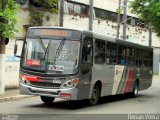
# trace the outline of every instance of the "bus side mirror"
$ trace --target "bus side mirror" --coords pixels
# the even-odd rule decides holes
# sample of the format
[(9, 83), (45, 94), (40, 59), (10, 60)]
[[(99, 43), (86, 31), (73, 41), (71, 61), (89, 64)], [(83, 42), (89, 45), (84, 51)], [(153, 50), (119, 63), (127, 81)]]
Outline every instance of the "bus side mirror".
[(16, 57), (20, 57), (20, 55), (17, 55), (17, 52), (18, 46), (15, 42), (14, 49), (14, 56)]
[[(16, 38), (14, 48), (14, 56), (16, 57), (20, 57), (21, 55), (22, 45), (23, 44), (19, 42), (23, 42), (23, 38)], [(21, 45), (21, 47), (17, 47), (20, 46)], [(21, 50), (18, 50), (19, 49)], [(20, 51), (20, 52), (19, 53), (19, 51)]]
[(18, 54), (17, 53), (17, 44), (15, 44), (14, 47), (14, 55)]
[(5, 44), (6, 46), (9, 42), (9, 38), (6, 38), (5, 40)]

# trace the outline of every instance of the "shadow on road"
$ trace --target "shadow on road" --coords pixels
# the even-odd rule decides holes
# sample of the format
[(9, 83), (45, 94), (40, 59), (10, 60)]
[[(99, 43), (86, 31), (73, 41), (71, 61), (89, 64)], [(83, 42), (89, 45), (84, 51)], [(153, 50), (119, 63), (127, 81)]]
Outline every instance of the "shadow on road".
[[(31, 105), (26, 107), (43, 108), (57, 109), (64, 110), (73, 110), (80, 109), (88, 107), (94, 107), (94, 106), (90, 106), (88, 102), (88, 100), (74, 101), (67, 101), (64, 100), (60, 101), (56, 101), (51, 104), (52, 105), (47, 105), (43, 103), (41, 104)], [(136, 98), (132, 98), (127, 94), (123, 95), (116, 95), (104, 97), (100, 98), (99, 102), (96, 106), (99, 105), (111, 103), (116, 102), (123, 100), (131, 99), (135, 99), (143, 97), (145, 95), (140, 95)]]

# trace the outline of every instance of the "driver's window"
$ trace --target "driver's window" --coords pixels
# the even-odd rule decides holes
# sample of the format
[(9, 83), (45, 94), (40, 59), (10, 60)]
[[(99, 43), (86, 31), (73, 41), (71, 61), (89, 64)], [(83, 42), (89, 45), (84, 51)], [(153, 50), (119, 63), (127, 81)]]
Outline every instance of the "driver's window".
[(92, 48), (93, 50), (93, 39), (90, 37), (86, 36), (83, 41), (83, 45), (82, 54), (82, 59), (83, 63), (92, 63), (93, 57), (92, 59), (93, 52)]

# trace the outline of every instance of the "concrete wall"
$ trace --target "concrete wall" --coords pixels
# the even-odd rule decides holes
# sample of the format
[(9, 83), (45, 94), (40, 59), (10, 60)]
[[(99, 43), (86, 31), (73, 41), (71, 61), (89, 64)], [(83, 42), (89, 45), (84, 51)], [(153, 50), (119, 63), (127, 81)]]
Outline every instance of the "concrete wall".
[(5, 71), (5, 61), (4, 63), (5, 59), (4, 61), (5, 57), (5, 54), (0, 54), (0, 95), (3, 94), (4, 94), (4, 89), (5, 85), (4, 81)]
[[(18, 87), (18, 79), (19, 73), (18, 75), (19, 71), (19, 63), (20, 59), (16, 57), (14, 57), (13, 51), (14, 47), (13, 47), (15, 42), (13, 41), (15, 40), (10, 40), (9, 44), (6, 46), (5, 62), (5, 73), (6, 73), (4, 77), (5, 82), (5, 86), (6, 90), (8, 88)], [(20, 45), (19, 47), (21, 47)]]
[[(116, 10), (118, 7), (118, 0), (93, 0), (94, 3), (94, 7), (106, 10), (114, 12), (116, 12)], [(84, 4), (89, 5), (90, 1), (91, 0), (69, 0), (71, 1)], [(134, 16), (138, 16), (136, 15), (131, 13), (129, 9), (130, 4), (129, 0), (128, 1), (128, 6), (127, 4), (128, 10), (127, 15)], [(123, 0), (120, 1), (122, 1), (121, 6), (123, 6)]]
[[(149, 33), (148, 29), (144, 28), (137, 27), (133, 27), (130, 25), (128, 25), (127, 28), (127, 34), (128, 38), (125, 40), (132, 42), (147, 46), (149, 45)], [(96, 32), (113, 37), (116, 37), (117, 27), (117, 23), (115, 22), (110, 21), (106, 20), (102, 20), (95, 18), (93, 22), (93, 31)], [(65, 13), (64, 20), (64, 27), (74, 28), (88, 30), (89, 22), (88, 23), (89, 19), (90, 18), (86, 17), (77, 16), (66, 14)], [(153, 37), (152, 46), (159, 47), (160, 47), (160, 41), (156, 34), (153, 34)], [(120, 31), (120, 37), (122, 37), (123, 33), (123, 27), (121, 24)]]

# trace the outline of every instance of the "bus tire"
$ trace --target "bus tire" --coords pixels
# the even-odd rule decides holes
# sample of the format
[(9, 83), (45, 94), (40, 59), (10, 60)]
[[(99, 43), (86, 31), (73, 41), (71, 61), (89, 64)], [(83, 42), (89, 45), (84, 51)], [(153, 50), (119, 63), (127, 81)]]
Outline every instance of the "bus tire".
[(136, 81), (133, 88), (133, 91), (130, 93), (131, 97), (136, 98), (138, 95), (138, 85), (139, 87), (138, 81)]
[(96, 105), (98, 102), (100, 95), (100, 87), (99, 89), (98, 85), (95, 85), (92, 91), (92, 94), (90, 99), (89, 100), (89, 104), (92, 105)]
[(48, 105), (52, 104), (55, 99), (56, 98), (52, 97), (40, 96), (42, 101), (46, 104)]

